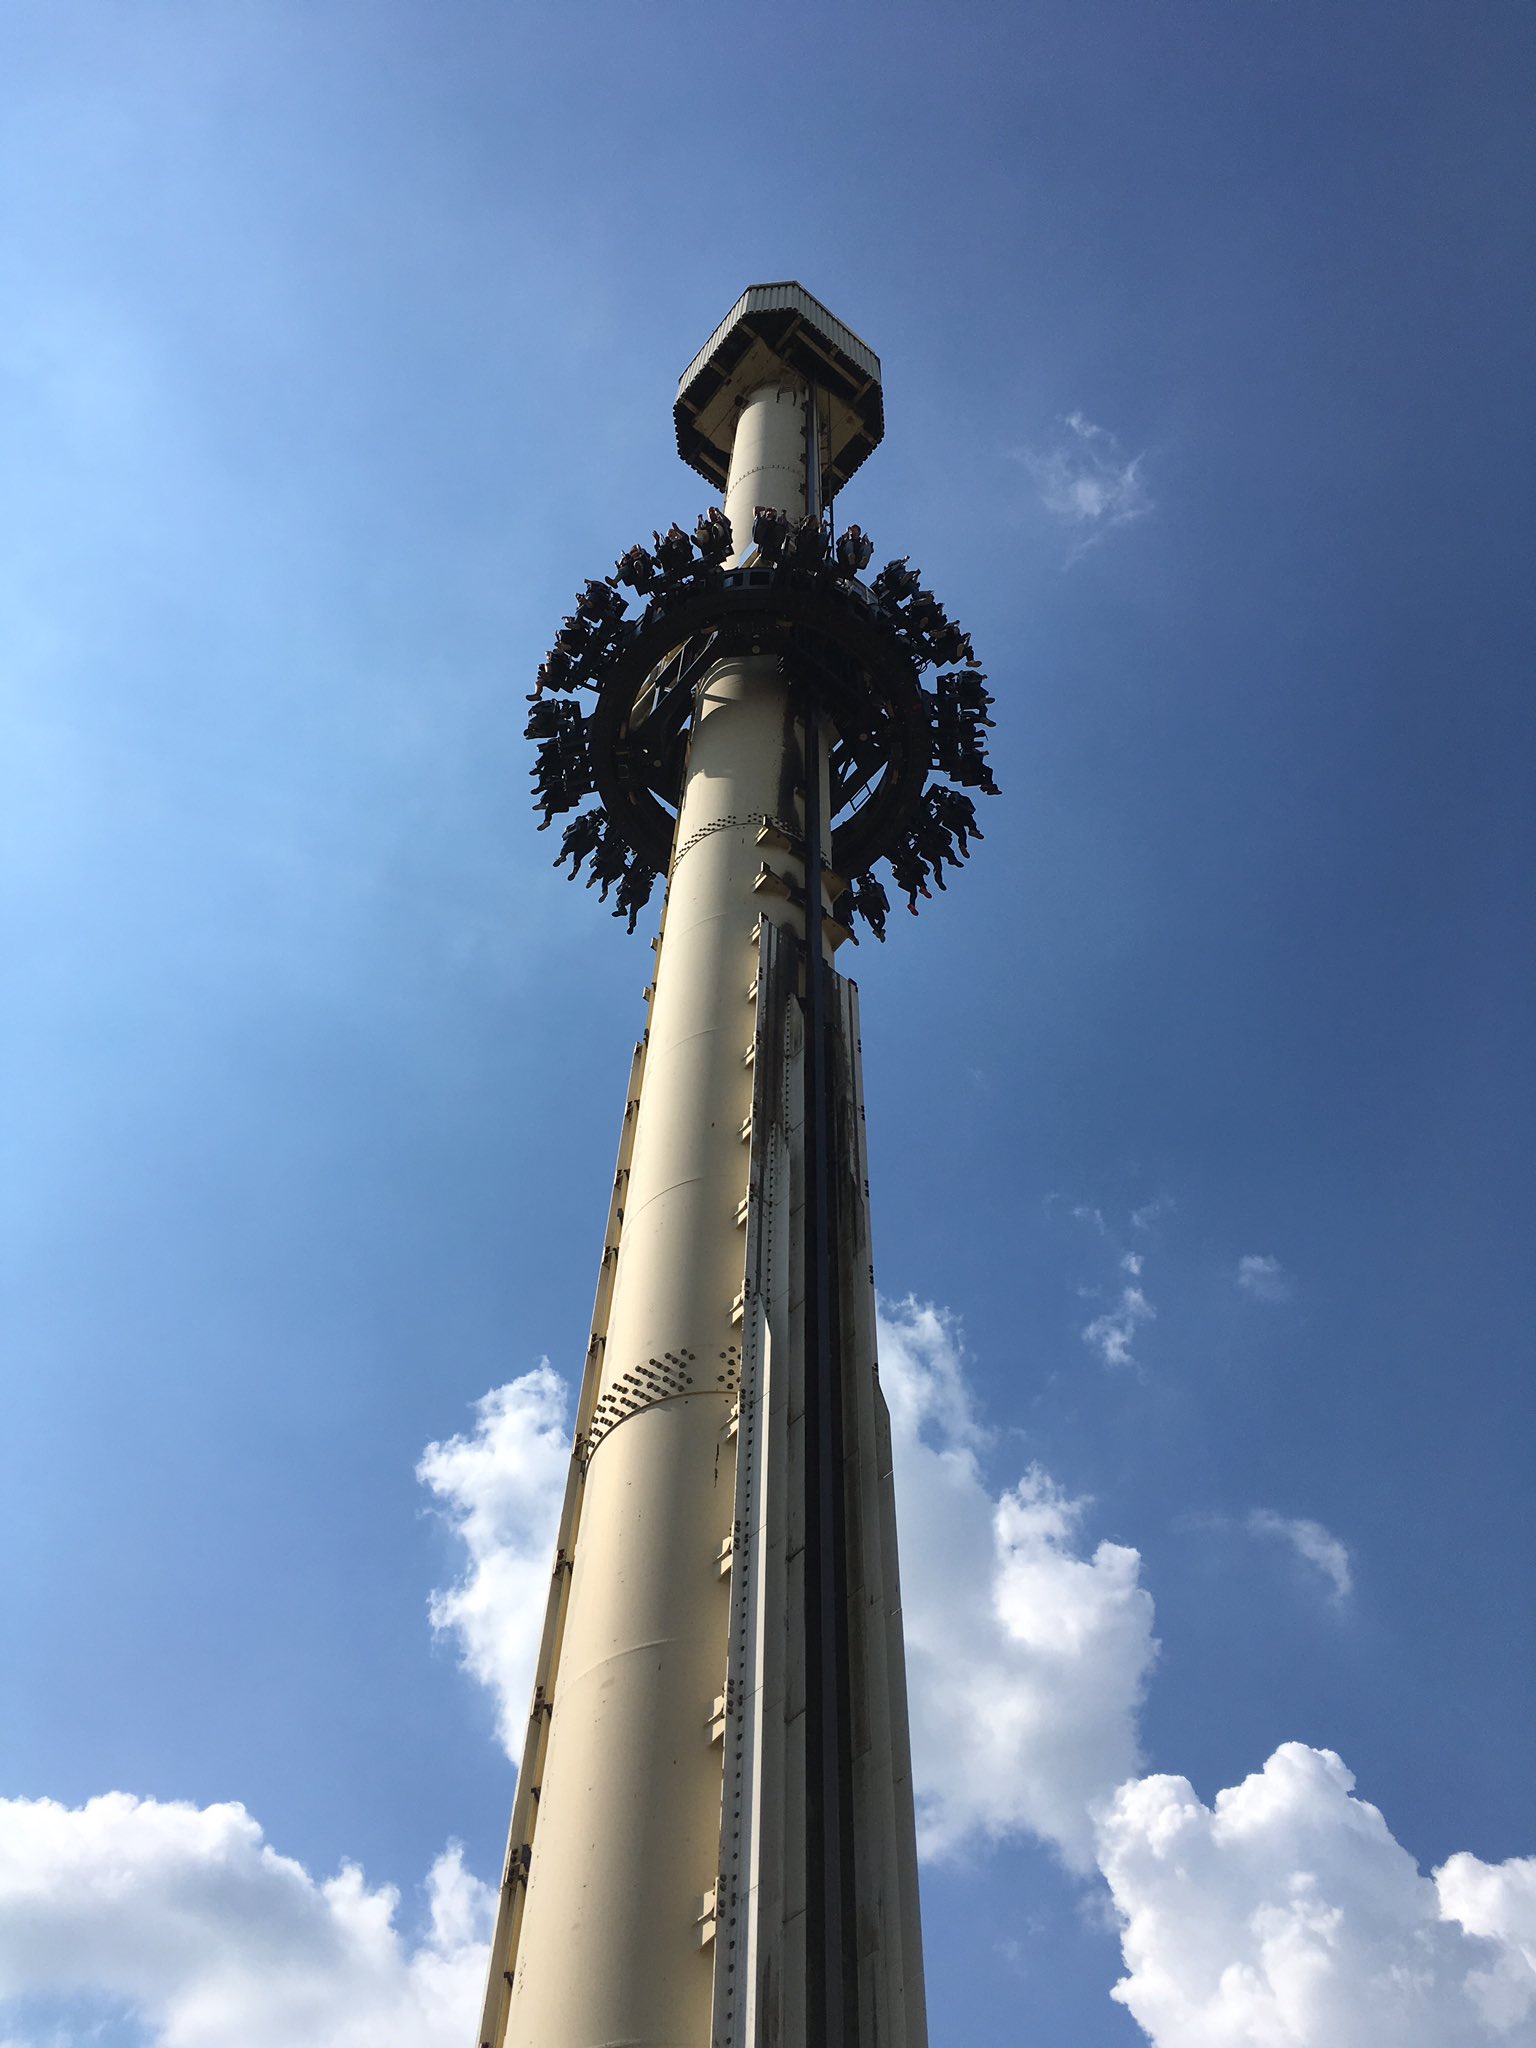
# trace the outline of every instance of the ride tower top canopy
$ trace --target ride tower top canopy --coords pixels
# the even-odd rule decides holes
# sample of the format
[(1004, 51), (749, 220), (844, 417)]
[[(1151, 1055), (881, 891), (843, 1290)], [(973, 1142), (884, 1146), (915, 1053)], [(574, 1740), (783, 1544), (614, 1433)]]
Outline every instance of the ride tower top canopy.
[(796, 281), (754, 285), (744, 292), (682, 375), (674, 410), (679, 456), (708, 480), (723, 486), (728, 476), (740, 403), (754, 390), (787, 374), (815, 391), (822, 438), (821, 497), (829, 500), (863, 463), (885, 434), (880, 360), (868, 346)]

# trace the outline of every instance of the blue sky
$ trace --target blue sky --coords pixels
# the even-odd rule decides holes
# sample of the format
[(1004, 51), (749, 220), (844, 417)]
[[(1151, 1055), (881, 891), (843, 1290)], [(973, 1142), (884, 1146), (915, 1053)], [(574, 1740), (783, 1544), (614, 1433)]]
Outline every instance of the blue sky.
[[(571, 591), (637, 537), (708, 502), (670, 442), (675, 377), (747, 282), (799, 277), (883, 355), (889, 437), (842, 503), (887, 553), (909, 553), (974, 637), (999, 700), (986, 842), (946, 896), (859, 953), (878, 1258), (909, 1508), (923, 1693), (927, 1947), (934, 2048), (1530, 2043), (1536, 2036), (1532, 1577), (1532, 526), (1536, 19), (1514, 4), (725, 9), (17, 3), (0, 24), (0, 561), (6, 1430), (0, 1496), (0, 2039), (219, 2047), (463, 2040), (513, 1783), (497, 1738), (570, 1375), (581, 1355), (647, 947), (554, 875), (528, 806), (522, 696)], [(505, 1671), (474, 1634), (476, 1587), (504, 1631)]]

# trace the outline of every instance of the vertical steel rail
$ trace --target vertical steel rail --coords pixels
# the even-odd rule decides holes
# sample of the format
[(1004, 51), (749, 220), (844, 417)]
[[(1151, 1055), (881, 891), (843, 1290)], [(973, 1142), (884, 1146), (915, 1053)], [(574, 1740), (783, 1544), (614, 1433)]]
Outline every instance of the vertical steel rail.
[(855, 1937), (844, 1447), (840, 1348), (837, 1341), (831, 1124), (830, 1023), (822, 915), (821, 743), (819, 707), (808, 692), (804, 706), (805, 854), (805, 1333), (807, 1926), (809, 2040), (817, 2048), (854, 2048), (859, 2034)]
[[(803, 698), (805, 855), (805, 1190), (806, 1694), (808, 2038), (815, 2048), (856, 2048), (859, 2027), (856, 1938), (842, 1374), (836, 1293), (836, 1223), (832, 1152), (829, 972), (825, 958), (822, 891), (823, 845), (821, 719), (814, 691)], [(808, 386), (805, 405), (807, 511), (821, 517), (817, 388)]]

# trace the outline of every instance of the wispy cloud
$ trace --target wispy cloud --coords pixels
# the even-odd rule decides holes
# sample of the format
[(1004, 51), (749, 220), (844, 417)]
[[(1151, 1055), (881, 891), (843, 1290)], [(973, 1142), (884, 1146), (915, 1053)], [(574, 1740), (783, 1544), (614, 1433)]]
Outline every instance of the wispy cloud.
[[(1157, 1319), (1157, 1311), (1143, 1285), (1146, 1255), (1142, 1250), (1125, 1248), (1118, 1228), (1112, 1226), (1099, 1205), (1078, 1201), (1067, 1208), (1071, 1219), (1088, 1227), (1114, 1261), (1113, 1278), (1077, 1288), (1080, 1297), (1108, 1303), (1080, 1332), (1081, 1338), (1107, 1368), (1138, 1370), (1133, 1346), (1141, 1328)], [(1157, 1217), (1173, 1206), (1171, 1198), (1160, 1197), (1132, 1213), (1131, 1226), (1144, 1231)]]
[(1154, 505), (1142, 472), (1145, 453), (1128, 458), (1114, 434), (1075, 411), (1063, 419), (1064, 436), (1049, 450), (1022, 449), (1017, 455), (1035, 481), (1043, 508), (1074, 536), (1064, 566), (1070, 567), (1115, 528), (1151, 513)]
[(1256, 1300), (1275, 1303), (1289, 1299), (1293, 1291), (1292, 1281), (1278, 1258), (1268, 1254), (1248, 1254), (1239, 1258), (1235, 1277), (1238, 1288)]
[(1164, 1194), (1156, 1197), (1150, 1202), (1132, 1211), (1130, 1218), (1133, 1229), (1144, 1232), (1150, 1230), (1164, 1216), (1173, 1212), (1177, 1205), (1173, 1196)]
[(1247, 1516), (1246, 1527), (1252, 1534), (1279, 1539), (1287, 1543), (1304, 1562), (1313, 1567), (1329, 1582), (1331, 1599), (1337, 1604), (1346, 1599), (1352, 1591), (1353, 1582), (1350, 1554), (1346, 1545), (1314, 1519), (1285, 1517), (1269, 1509), (1257, 1508)]
[(1116, 1305), (1093, 1319), (1081, 1332), (1083, 1342), (1096, 1351), (1105, 1367), (1134, 1367), (1133, 1344), (1139, 1325), (1156, 1320), (1156, 1311), (1139, 1284), (1128, 1284), (1122, 1287)]

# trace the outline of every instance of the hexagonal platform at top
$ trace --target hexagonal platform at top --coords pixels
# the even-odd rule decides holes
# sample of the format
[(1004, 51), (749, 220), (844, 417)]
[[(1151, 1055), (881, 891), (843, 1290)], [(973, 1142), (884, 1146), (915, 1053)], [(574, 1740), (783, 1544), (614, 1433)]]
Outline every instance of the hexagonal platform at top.
[(828, 452), (822, 468), (822, 494), (829, 499), (865, 460), (883, 436), (884, 422), (879, 360), (872, 350), (795, 281), (752, 286), (742, 295), (682, 376), (674, 411), (681, 459), (722, 488), (726, 482), (738, 401), (785, 369), (817, 388)]

